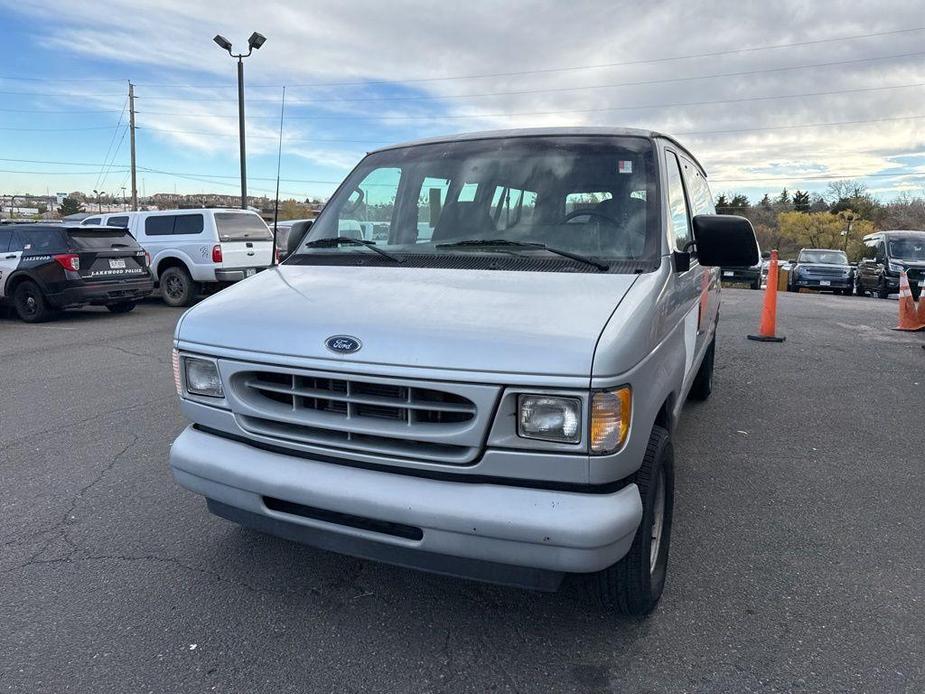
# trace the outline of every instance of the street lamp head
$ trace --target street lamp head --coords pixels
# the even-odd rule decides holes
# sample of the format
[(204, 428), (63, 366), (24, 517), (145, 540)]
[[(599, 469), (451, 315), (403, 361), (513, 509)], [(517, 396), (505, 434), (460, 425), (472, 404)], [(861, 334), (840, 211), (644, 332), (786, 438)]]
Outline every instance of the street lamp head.
[(266, 41), (266, 37), (259, 33), (255, 32), (248, 38), (248, 45), (250, 49), (260, 49)]
[(217, 35), (212, 39), (219, 47), (229, 52), (230, 54), (232, 47), (232, 43), (228, 39), (221, 35)]

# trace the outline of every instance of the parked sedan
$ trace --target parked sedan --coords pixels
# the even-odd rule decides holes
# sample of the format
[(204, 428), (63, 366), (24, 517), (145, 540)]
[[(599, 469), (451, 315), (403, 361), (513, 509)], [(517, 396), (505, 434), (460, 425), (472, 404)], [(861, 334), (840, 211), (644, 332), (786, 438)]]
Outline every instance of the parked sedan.
[(789, 275), (788, 290), (796, 292), (802, 289), (810, 289), (818, 291), (831, 291), (836, 294), (851, 294), (854, 284), (853, 271), (844, 252), (839, 250), (823, 249), (802, 249), (795, 264), (791, 268)]

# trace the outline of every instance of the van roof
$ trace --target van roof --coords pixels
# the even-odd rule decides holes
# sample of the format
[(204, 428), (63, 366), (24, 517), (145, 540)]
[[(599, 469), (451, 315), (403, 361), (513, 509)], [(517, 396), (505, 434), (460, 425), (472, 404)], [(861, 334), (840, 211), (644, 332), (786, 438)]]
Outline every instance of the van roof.
[(571, 126), (567, 127), (552, 127), (509, 129), (453, 134), (419, 139), (382, 147), (372, 151), (377, 152), (420, 145), (472, 140), (521, 138), (545, 136), (611, 136), (638, 137), (648, 139), (660, 138), (670, 141), (684, 151), (700, 169), (704, 176), (708, 175), (703, 166), (690, 152), (686, 147), (670, 135), (651, 130), (620, 127), (586, 127)]

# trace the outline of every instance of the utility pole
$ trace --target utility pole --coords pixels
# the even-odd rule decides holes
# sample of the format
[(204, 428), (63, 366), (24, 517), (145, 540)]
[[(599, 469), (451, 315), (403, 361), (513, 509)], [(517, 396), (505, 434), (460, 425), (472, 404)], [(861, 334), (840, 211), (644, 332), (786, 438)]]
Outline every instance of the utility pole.
[(131, 193), (132, 211), (138, 211), (138, 199), (136, 181), (136, 151), (135, 128), (134, 85), (129, 81), (129, 106), (130, 128), (131, 188)]

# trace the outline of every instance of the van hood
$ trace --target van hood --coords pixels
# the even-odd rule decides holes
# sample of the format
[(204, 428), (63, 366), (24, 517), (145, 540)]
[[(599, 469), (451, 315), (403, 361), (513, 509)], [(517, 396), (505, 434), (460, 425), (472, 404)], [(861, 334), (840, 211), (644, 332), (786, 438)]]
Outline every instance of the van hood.
[[(343, 363), (374, 364), (439, 369), (567, 376), (590, 376), (595, 348), (603, 328), (638, 276), (634, 274), (525, 272), (345, 266), (290, 266), (282, 265), (231, 286), (190, 309), (177, 326), (177, 339), (188, 349), (216, 347), (253, 352), (257, 361), (262, 353), (321, 360), (336, 368)], [(326, 339), (339, 335), (354, 337), (363, 346), (351, 354), (334, 353), (325, 346)]]

